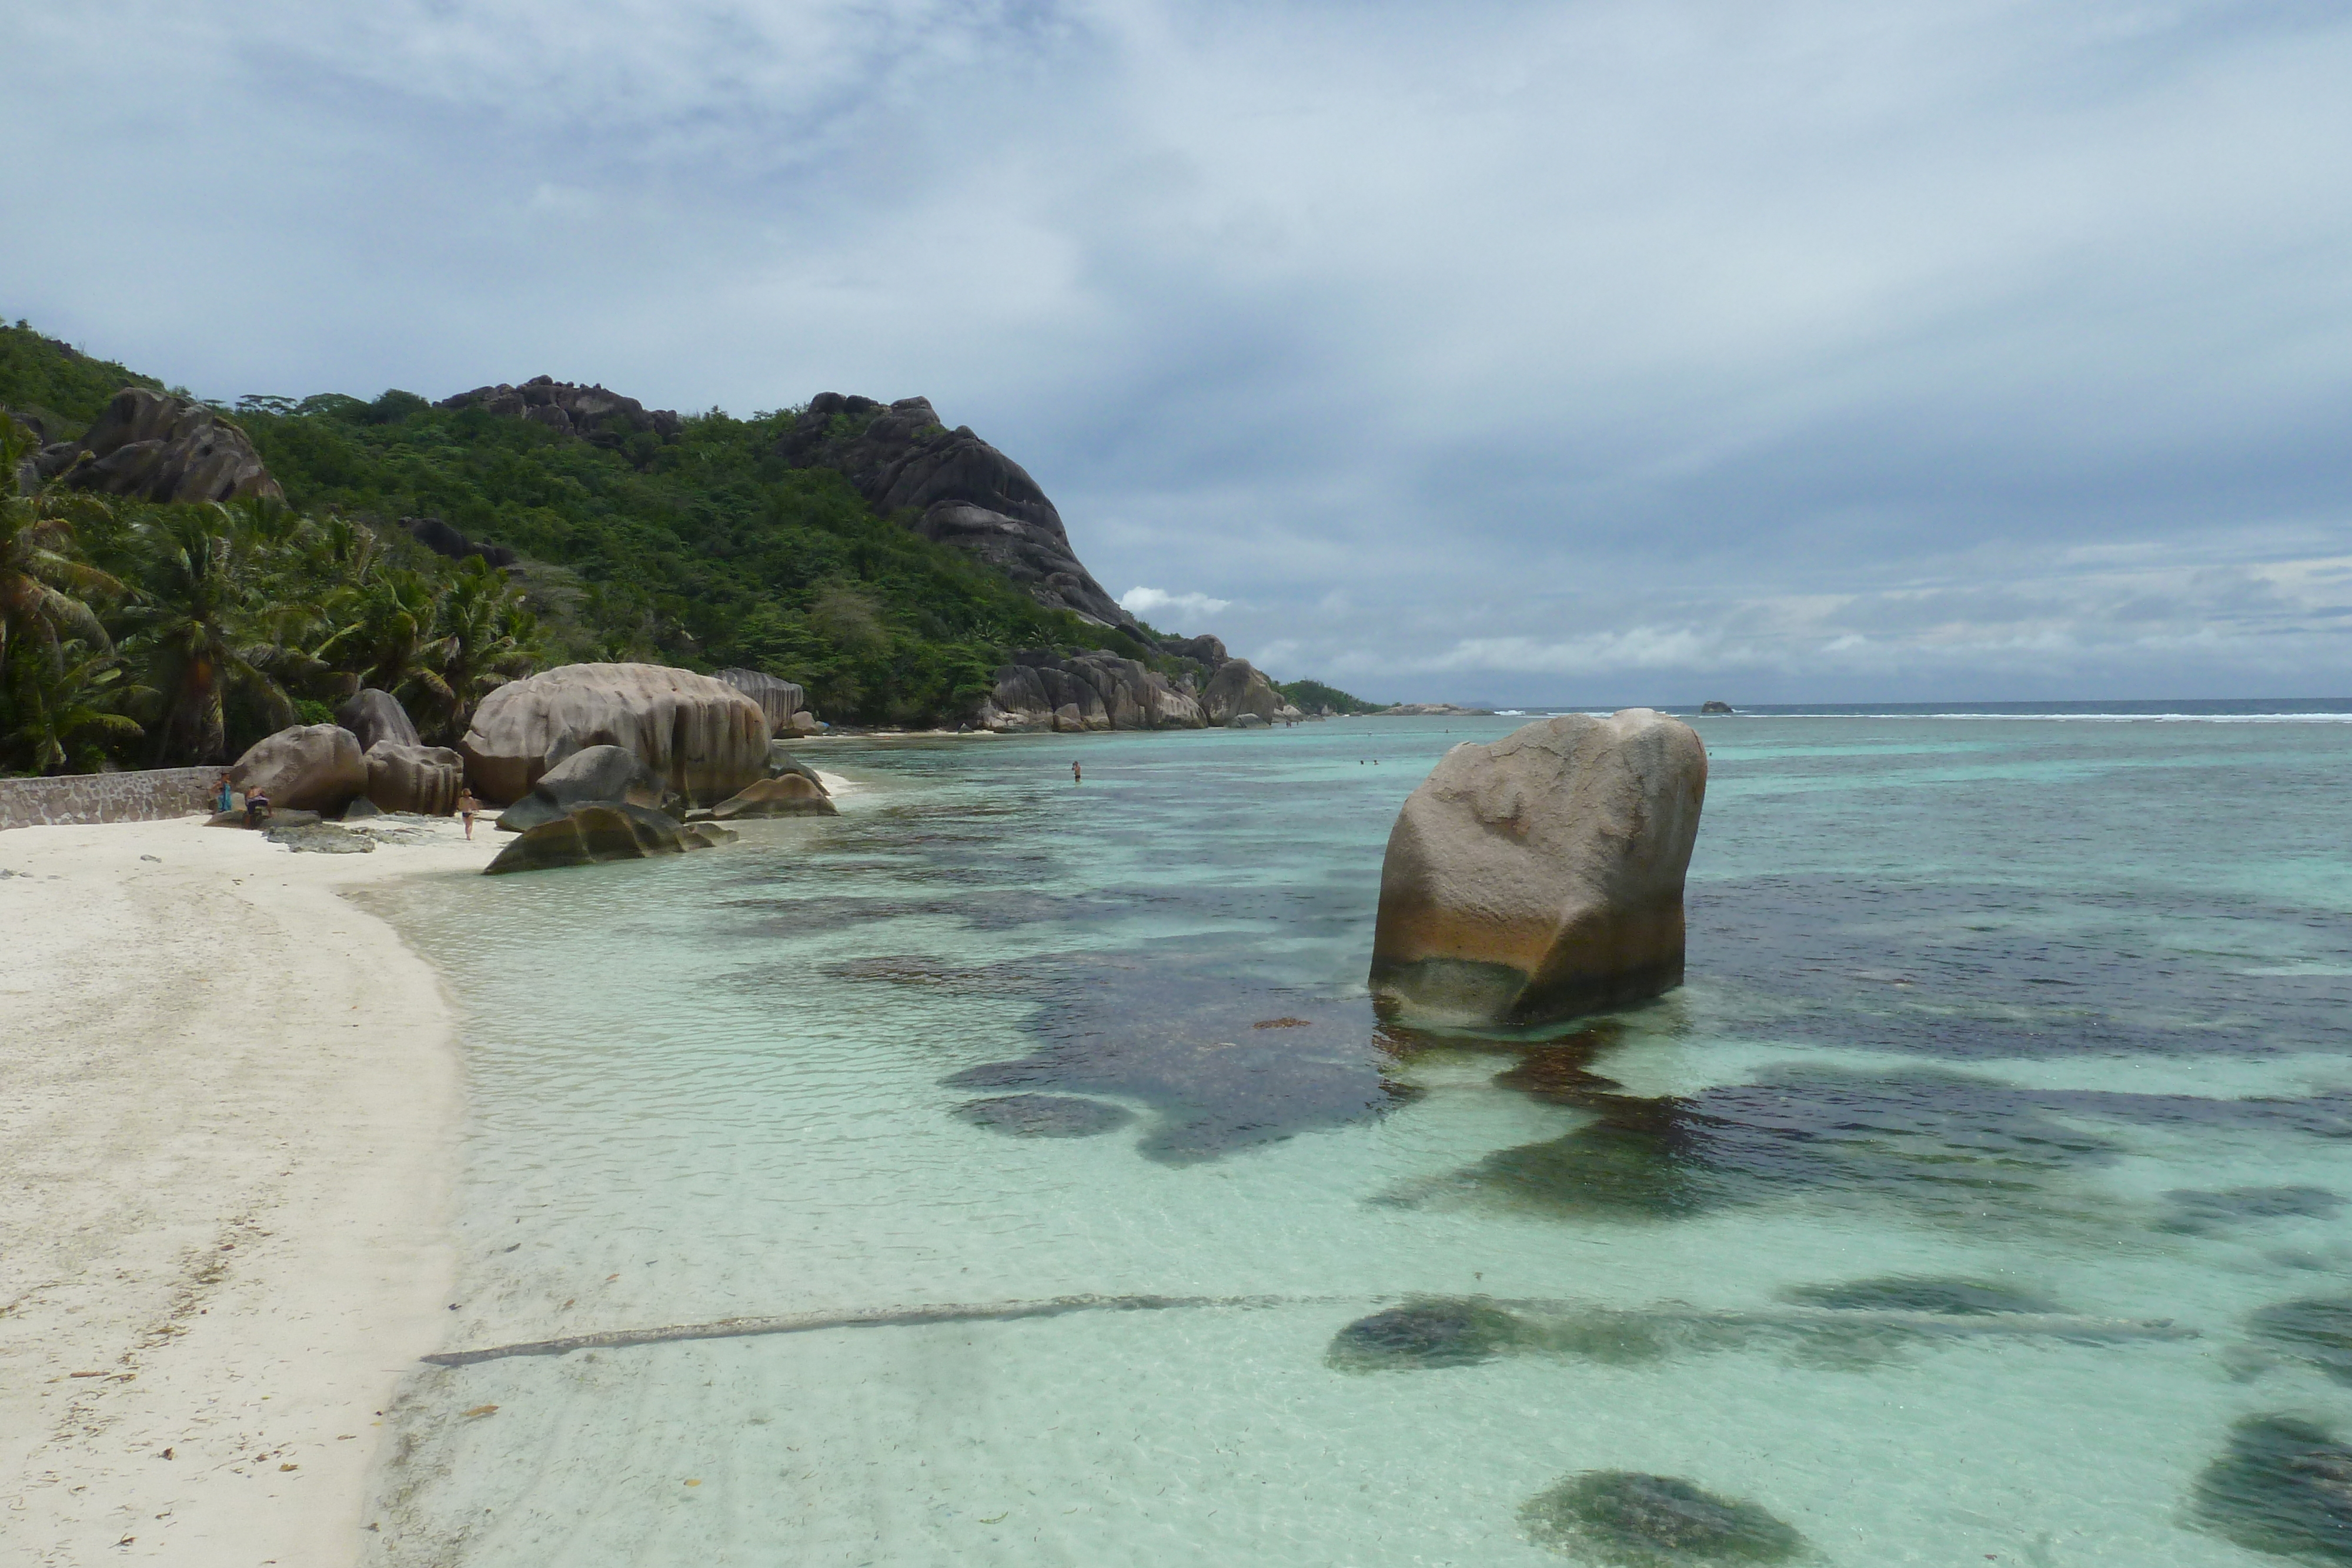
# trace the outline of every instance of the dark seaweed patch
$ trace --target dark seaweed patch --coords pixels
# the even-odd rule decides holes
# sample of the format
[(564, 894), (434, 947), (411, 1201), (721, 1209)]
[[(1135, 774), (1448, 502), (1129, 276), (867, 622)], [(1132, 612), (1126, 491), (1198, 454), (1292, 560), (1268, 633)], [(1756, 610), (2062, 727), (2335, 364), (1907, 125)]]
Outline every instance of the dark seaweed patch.
[(2352, 1385), (2352, 1298), (2311, 1298), (2278, 1303), (2255, 1311), (2248, 1323), (2252, 1335), (2273, 1348), (2308, 1363), (2335, 1381)]
[(1327, 1352), (1326, 1363), (1336, 1370), (1353, 1372), (1434, 1368), (1474, 1364), (1495, 1358), (1523, 1340), (1526, 1327), (1515, 1314), (1481, 1299), (1422, 1300), (1362, 1317), (1338, 1332)]
[(1121, 1107), (1096, 1100), (1034, 1094), (1022, 1094), (969, 1101), (953, 1108), (952, 1113), (969, 1123), (1017, 1137), (1064, 1138), (1092, 1136), (1113, 1131), (1132, 1120), (1132, 1113)]
[(2310, 1186), (2246, 1186), (2223, 1190), (2175, 1189), (2163, 1194), (2168, 1211), (2157, 1221), (2157, 1228), (2165, 1231), (2208, 1236), (2221, 1234), (2240, 1224), (2281, 1218), (2332, 1218), (2343, 1207), (2344, 1199), (2334, 1192)]
[(2002, 1286), (1956, 1279), (1895, 1276), (1832, 1284), (1797, 1286), (1783, 1292), (1784, 1300), (1836, 1311), (1906, 1312), (1968, 1316), (2009, 1313), (2056, 1313), (2066, 1310), (2046, 1297)]
[(2201, 1521), (2237, 1544), (2260, 1552), (2352, 1563), (2352, 1451), (2321, 1427), (2286, 1416), (2252, 1416), (2234, 1424), (2227, 1450), (2203, 1471), (2194, 1487), (2193, 1510)]
[(1520, 1521), (1532, 1540), (1564, 1554), (1587, 1557), (1621, 1568), (1706, 1568), (1714, 1564), (1786, 1563), (1805, 1549), (1805, 1539), (1794, 1529), (1753, 1502), (1719, 1497), (1684, 1479), (1609, 1469), (1570, 1476), (1528, 1500), (1520, 1510)]

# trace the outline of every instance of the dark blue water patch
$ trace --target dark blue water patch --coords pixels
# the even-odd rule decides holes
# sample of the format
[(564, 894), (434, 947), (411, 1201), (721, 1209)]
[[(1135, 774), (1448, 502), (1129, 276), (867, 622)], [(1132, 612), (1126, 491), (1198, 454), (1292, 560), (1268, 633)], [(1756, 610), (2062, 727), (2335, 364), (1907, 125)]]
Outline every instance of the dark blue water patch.
[[(1072, 954), (1023, 961), (1017, 988), (1038, 1003), (1024, 1029), (1037, 1043), (1030, 1056), (971, 1067), (945, 1078), (944, 1087), (1101, 1095), (1149, 1105), (1156, 1114), (1137, 1146), (1147, 1158), (1173, 1165), (1193, 1164), (1314, 1129), (1355, 1124), (1381, 1115), (1418, 1093), (1395, 1074), (1395, 1056), (1377, 1033), (1368, 998), (1318, 995), (1250, 976), (1237, 955), (1221, 951), (1201, 954), (1165, 945), (1147, 954)], [(866, 961), (834, 970), (906, 983), (940, 983), (881, 972)]]
[(2329, 1428), (2294, 1416), (2269, 1415), (2246, 1417), (2232, 1427), (2225, 1450), (2199, 1477), (2191, 1498), (2197, 1521), (2227, 1539), (2252, 1551), (2306, 1561), (2352, 1563), (2352, 1451)]
[[(2299, 960), (2317, 969), (2352, 967), (2352, 933), (2341, 919), (2311, 910), (2168, 890), (2159, 901), (2137, 889), (2073, 887), (2062, 893), (1983, 883), (1892, 883), (1851, 876), (1762, 876), (1694, 884), (1688, 894), (1689, 972), (1785, 1036), (1958, 1060), (2091, 1054), (2274, 1054), (2282, 1050), (2347, 1050), (2339, 1020), (2352, 1001), (2352, 978), (2325, 973), (2251, 975), (2243, 971)], [(2189, 952), (2163, 938), (2183, 928), (2238, 932), (2252, 953)]]
[(2352, 1385), (2352, 1297), (2305, 1298), (2262, 1307), (2250, 1317), (2248, 1326), (2251, 1336), (2265, 1348), (2309, 1364), (2339, 1384)]
[(2278, 1218), (2330, 1218), (2342, 1209), (2345, 1200), (2340, 1195), (2314, 1186), (2292, 1185), (2271, 1186), (2248, 1186), (2219, 1190), (2173, 1189), (2161, 1195), (2166, 1210), (2157, 1222), (2158, 1229), (2200, 1236), (2228, 1235), (2250, 1224)]

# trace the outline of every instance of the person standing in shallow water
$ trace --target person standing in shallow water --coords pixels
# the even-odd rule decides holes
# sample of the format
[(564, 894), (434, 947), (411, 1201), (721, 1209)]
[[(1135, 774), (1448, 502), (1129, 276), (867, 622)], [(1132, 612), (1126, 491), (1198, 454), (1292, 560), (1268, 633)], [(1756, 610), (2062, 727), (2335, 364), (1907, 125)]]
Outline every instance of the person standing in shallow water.
[(1082, 782), (1082, 772), (1080, 764), (1074, 760), (1072, 765), (1073, 784)]

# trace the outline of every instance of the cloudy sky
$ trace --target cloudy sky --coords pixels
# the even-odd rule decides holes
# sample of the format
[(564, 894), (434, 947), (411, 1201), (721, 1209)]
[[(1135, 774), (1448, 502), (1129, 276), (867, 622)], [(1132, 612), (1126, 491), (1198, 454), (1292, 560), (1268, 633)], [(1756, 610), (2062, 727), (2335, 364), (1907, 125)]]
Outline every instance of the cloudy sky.
[(1916, 700), (2352, 694), (2352, 7), (2309, 0), (1553, 0), (1549, 4), (865, 0), (722, 5), (671, 0), (0, 4), (0, 141), (10, 156), (0, 311), (209, 395), (453, 390), (547, 372), (686, 410), (785, 407), (824, 390), (928, 397), (1031, 468), (1099, 579), (1166, 629), (1214, 632), (1285, 678), (1314, 674), (1371, 696), (1518, 702)]

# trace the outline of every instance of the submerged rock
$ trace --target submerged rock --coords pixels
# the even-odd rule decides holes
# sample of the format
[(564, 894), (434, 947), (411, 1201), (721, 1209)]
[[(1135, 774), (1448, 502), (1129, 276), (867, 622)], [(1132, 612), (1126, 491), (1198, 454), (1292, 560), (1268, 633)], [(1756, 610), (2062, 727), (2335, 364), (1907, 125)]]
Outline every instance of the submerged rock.
[(2252, 1551), (2318, 1561), (2352, 1563), (2352, 1451), (2322, 1427), (2284, 1416), (2258, 1416), (2236, 1422), (2226, 1452), (2206, 1468), (2196, 1483), (2192, 1506), (2199, 1520), (2236, 1544)]
[(2192, 1235), (2217, 1235), (2240, 1223), (2280, 1218), (2332, 1218), (2345, 1206), (2343, 1197), (2329, 1190), (2307, 1186), (2243, 1187), (2220, 1190), (2174, 1189), (2162, 1194), (2168, 1211), (2157, 1223), (2158, 1229)]
[(1097, 1135), (1115, 1130), (1132, 1120), (1132, 1113), (1122, 1107), (1099, 1101), (1054, 1095), (1019, 1094), (965, 1102), (951, 1112), (961, 1120), (1007, 1134), (1023, 1137), (1069, 1138)]
[(1903, 1312), (1953, 1315), (1982, 1315), (2006, 1313), (2058, 1313), (2066, 1310), (2049, 1299), (2011, 1288), (1959, 1279), (1896, 1276), (1832, 1284), (1797, 1286), (1783, 1292), (1784, 1300), (1834, 1311)]
[(1625, 1568), (1706, 1568), (1707, 1564), (1781, 1563), (1797, 1556), (1807, 1545), (1801, 1533), (1755, 1503), (1713, 1495), (1685, 1479), (1609, 1469), (1570, 1476), (1528, 1500), (1520, 1510), (1521, 1523), (1533, 1540), (1558, 1552)]
[(1343, 1372), (1367, 1372), (1469, 1365), (1490, 1360), (1514, 1347), (1526, 1337), (1525, 1324), (1513, 1313), (1479, 1298), (1423, 1300), (1377, 1312), (1348, 1324), (1335, 1335), (1326, 1354), (1326, 1364)]
[(1464, 744), (1450, 750), (1405, 803), (1390, 837), (1382, 869), (1370, 985), (1388, 1008), (1439, 1023), (1521, 1026), (1598, 1011), (1656, 995), (1681, 983), (1684, 963), (1684, 881), (1699, 823), (1706, 775), (1706, 754), (1690, 726), (1647, 709), (1627, 709), (1605, 720), (1575, 714), (1530, 723), (1494, 745)]
[(2309, 1364), (2337, 1383), (2352, 1385), (2352, 1298), (2313, 1298), (2277, 1303), (2256, 1311), (2248, 1322), (2253, 1335), (2272, 1347)]
[(698, 839), (689, 840), (682, 824), (660, 812), (625, 803), (585, 803), (563, 817), (532, 827), (506, 847), (484, 871), (487, 875), (685, 852), (691, 848), (709, 847)]

